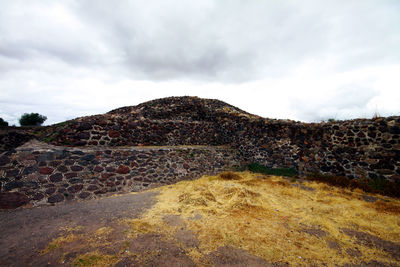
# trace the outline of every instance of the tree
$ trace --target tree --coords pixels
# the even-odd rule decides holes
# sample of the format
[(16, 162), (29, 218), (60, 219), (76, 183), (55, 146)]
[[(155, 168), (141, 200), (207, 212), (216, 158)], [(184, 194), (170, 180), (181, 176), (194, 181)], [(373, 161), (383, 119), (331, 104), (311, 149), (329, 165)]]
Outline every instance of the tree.
[(0, 118), (0, 126), (8, 126), (8, 122), (4, 121), (3, 118)]
[(29, 113), (25, 113), (20, 117), (19, 122), (21, 126), (40, 126), (46, 119), (47, 121), (47, 117), (39, 114), (37, 113), (33, 113), (27, 114)]

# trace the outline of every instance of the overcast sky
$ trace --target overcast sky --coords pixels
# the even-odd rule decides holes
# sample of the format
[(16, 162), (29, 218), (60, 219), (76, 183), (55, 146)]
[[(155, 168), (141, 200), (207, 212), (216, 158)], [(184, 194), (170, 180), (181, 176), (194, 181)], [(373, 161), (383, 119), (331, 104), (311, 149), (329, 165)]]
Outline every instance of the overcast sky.
[(400, 0), (288, 0), (284, 1), (274, 0), (215, 0), (185, 1), (181, 0), (109, 1), (0, 0), (0, 116), (11, 124), (17, 124), (22, 113), (38, 112), (48, 117), (46, 125), (81, 116), (98, 114), (123, 106), (135, 105), (156, 98), (187, 95), (219, 99), (252, 113), (271, 118), (291, 119), (311, 122), (330, 118), (347, 119), (362, 117), (370, 118), (376, 113), (382, 116), (400, 115)]

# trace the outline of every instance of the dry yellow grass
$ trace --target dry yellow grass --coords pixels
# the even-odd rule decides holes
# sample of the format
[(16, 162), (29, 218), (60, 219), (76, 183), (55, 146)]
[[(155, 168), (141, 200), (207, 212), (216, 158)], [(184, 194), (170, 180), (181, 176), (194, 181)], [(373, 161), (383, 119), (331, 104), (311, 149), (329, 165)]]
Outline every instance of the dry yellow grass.
[[(183, 225), (172, 225), (165, 222), (165, 216), (171, 214), (180, 216), (184, 227), (196, 234), (199, 242), (198, 248), (192, 248), (188, 254), (197, 264), (202, 264), (202, 257), (222, 246), (227, 245), (243, 249), (270, 262), (289, 262), (292, 266), (324, 263), (341, 265), (349, 262), (357, 264), (374, 260), (386, 263), (399, 264), (390, 255), (378, 248), (356, 244), (354, 238), (344, 234), (339, 228), (347, 228), (370, 234), (389, 241), (400, 243), (400, 219), (398, 215), (400, 200), (387, 198), (388, 202), (367, 203), (361, 199), (362, 191), (341, 189), (314, 182), (306, 182), (302, 185), (315, 189), (314, 191), (301, 189), (299, 184), (293, 187), (287, 180), (280, 177), (259, 175), (248, 172), (228, 173), (217, 176), (206, 176), (194, 181), (183, 181), (171, 186), (162, 187), (155, 190), (160, 192), (157, 203), (139, 219), (126, 221), (132, 226), (132, 236), (148, 232), (157, 232), (173, 239), (174, 234)], [(363, 254), (358, 258), (352, 258), (346, 253), (346, 249), (357, 249)], [(339, 250), (330, 248), (331, 244), (340, 246)]]
[(116, 256), (112, 255), (105, 255), (98, 252), (90, 252), (92, 253), (87, 253), (80, 255), (73, 261), (72, 266), (77, 267), (92, 267), (90, 266), (97, 267), (102, 267), (109, 266), (118, 262)]
[(59, 236), (59, 237), (52, 240), (49, 244), (44, 250), (40, 251), (40, 254), (45, 254), (50, 252), (63, 246), (64, 244), (72, 242), (78, 239), (79, 237), (76, 235), (72, 233), (71, 233), (64, 236)]

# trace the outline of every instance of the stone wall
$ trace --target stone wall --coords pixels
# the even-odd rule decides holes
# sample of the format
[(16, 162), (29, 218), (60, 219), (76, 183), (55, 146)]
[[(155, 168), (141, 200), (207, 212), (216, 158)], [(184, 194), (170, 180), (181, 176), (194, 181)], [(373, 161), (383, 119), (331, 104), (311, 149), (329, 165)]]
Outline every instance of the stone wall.
[(194, 179), (206, 174), (215, 174), (226, 169), (231, 169), (237, 167), (239, 163), (231, 149), (223, 147), (158, 147), (148, 148), (142, 147), (110, 149), (88, 148), (82, 149), (37, 145), (38, 144), (22, 146), (16, 150), (12, 150), (0, 156), (0, 208), (15, 208), (19, 206), (30, 204), (34, 205), (51, 204), (65, 201), (94, 198), (115, 193), (132, 192), (167, 184), (175, 183), (181, 180)]
[(34, 138), (34, 135), (28, 130), (21, 127), (0, 127), (0, 153), (2, 153), (19, 146)]
[(247, 113), (235, 107), (220, 101), (193, 97), (172, 97), (150, 101), (136, 106), (120, 108), (105, 114), (81, 118), (57, 125), (42, 139), (56, 145), (87, 146), (104, 146), (109, 147), (147, 145), (228, 145), (237, 150), (241, 162), (258, 162), (271, 167), (291, 167), (303, 174), (316, 172), (335, 175), (342, 175), (352, 178), (381, 178), (400, 182), (400, 117), (395, 117), (341, 121), (326, 123), (304, 123), (287, 120), (279, 120), (267, 119)]
[(387, 117), (389, 118), (363, 119), (325, 123), (311, 124), (279, 121), (266, 123), (262, 126), (248, 127), (244, 133), (236, 136), (236, 140), (231, 144), (239, 151), (242, 161), (257, 162), (272, 167), (289, 167), (297, 169), (300, 174), (315, 173), (320, 173), (344, 176), (351, 178), (368, 178), (372, 179), (381, 178), (400, 183), (400, 117)]
[[(351, 178), (385, 179), (400, 184), (400, 117), (349, 120), (326, 123), (304, 123), (287, 120), (279, 120), (267, 119), (252, 115), (221, 101), (191, 97), (172, 97), (147, 102), (137, 106), (121, 108), (102, 115), (84, 117), (47, 127), (27, 131), (27, 135), (16, 139), (15, 144), (8, 145), (8, 151), (0, 155), (1, 197), (28, 199), (34, 203), (48, 203), (70, 199), (89, 198), (112, 192), (122, 192), (140, 190), (152, 185), (170, 183), (183, 179), (187, 179), (248, 163), (255, 162), (274, 168), (295, 168), (302, 176), (311, 173), (319, 173), (344, 176)], [(43, 141), (58, 146), (50, 149), (38, 149), (31, 151), (11, 150), (33, 136), (38, 137)], [(206, 147), (162, 148), (139, 148), (144, 145), (164, 146), (201, 145)], [(231, 148), (212, 147), (223, 145)], [(11, 191), (20, 192), (10, 196)]]

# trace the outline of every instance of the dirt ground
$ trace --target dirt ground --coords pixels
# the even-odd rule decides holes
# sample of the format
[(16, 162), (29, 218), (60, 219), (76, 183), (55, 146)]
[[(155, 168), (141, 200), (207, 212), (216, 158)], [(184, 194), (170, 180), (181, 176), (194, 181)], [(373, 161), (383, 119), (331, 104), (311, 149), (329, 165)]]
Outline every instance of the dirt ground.
[[(218, 244), (215, 250), (205, 254), (198, 254), (200, 243), (197, 233), (187, 227), (189, 222), (200, 223), (205, 219), (205, 215), (195, 214), (183, 221), (182, 214), (171, 212), (172, 207), (168, 206), (169, 212), (163, 214), (159, 225), (155, 216), (144, 219), (138, 219), (146, 212), (152, 210), (161, 203), (160, 196), (165, 193), (154, 190), (139, 193), (119, 195), (79, 202), (68, 202), (53, 206), (48, 206), (7, 211), (0, 211), (0, 266), (114, 266), (118, 267), (129, 266), (280, 266), (290, 266), (287, 262), (270, 262), (249, 252), (222, 242)], [(399, 260), (400, 250), (400, 244), (391, 242), (366, 233), (343, 227), (339, 229), (341, 233), (350, 237), (357, 246), (353, 249), (348, 248), (344, 251), (354, 259), (359, 258), (362, 254), (357, 247), (377, 248), (393, 258)], [(314, 228), (303, 225), (301, 232), (309, 236), (322, 239), (328, 237), (329, 233), (319, 228)], [(343, 266), (398, 266), (377, 261), (370, 261), (355, 265), (350, 263)], [(344, 253), (339, 243), (333, 240), (327, 240), (327, 246), (333, 250), (337, 250), (339, 254)], [(320, 262), (312, 266), (339, 266)], [(312, 187), (301, 190), (313, 193)], [(175, 230), (170, 232), (164, 230), (170, 228)], [(286, 223), (283, 227), (291, 228)], [(164, 188), (173, 190), (172, 186)], [(368, 198), (365, 203), (371, 202)], [(275, 212), (279, 210), (274, 206)]]
[[(158, 193), (152, 192), (142, 192), (142, 193), (122, 195), (82, 202), (65, 203), (57, 205), (0, 212), (0, 227), (1, 231), (0, 244), (0, 266), (103, 266), (102, 262), (81, 262), (75, 260), (78, 255), (90, 252), (89, 248), (79, 240), (73, 241), (63, 244), (62, 248), (49, 249), (49, 244), (61, 236), (88, 234), (94, 236), (95, 229), (113, 229), (113, 234), (108, 236), (106, 240), (99, 240), (98, 252), (102, 254), (116, 254), (130, 251), (120, 261), (110, 264), (117, 267), (128, 266), (196, 266), (185, 253), (192, 247), (198, 245), (195, 237), (187, 230), (183, 229), (177, 233), (176, 238), (181, 241), (182, 246), (165, 240), (158, 234), (141, 234), (127, 244), (125, 236), (128, 226), (116, 222), (139, 217), (142, 213), (156, 202), (155, 197)], [(276, 266), (250, 254), (246, 251), (229, 247), (222, 247), (203, 260), (211, 265), (222, 266)], [(179, 224), (179, 218), (166, 218), (167, 222), (175, 225)]]
[(4, 211), (0, 212), (0, 227), (1, 231), (0, 244), (0, 266), (66, 266), (58, 262), (58, 255), (48, 254), (41, 255), (40, 251), (44, 249), (55, 238), (67, 230), (79, 227), (84, 231), (88, 231), (107, 226), (119, 219), (126, 218), (135, 218), (148, 208), (155, 203), (155, 193), (145, 192), (139, 194), (130, 194), (80, 202), (66, 203), (49, 207), (49, 206), (10, 211)]

